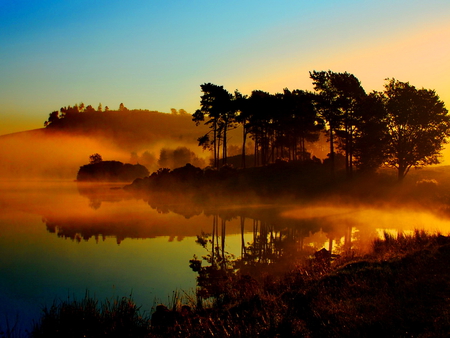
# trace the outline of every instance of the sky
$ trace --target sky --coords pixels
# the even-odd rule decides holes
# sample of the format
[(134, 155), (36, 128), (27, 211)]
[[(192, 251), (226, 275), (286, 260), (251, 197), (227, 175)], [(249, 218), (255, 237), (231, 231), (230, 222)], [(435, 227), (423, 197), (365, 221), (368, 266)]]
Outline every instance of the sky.
[(200, 85), (209, 82), (224, 86), (230, 93), (237, 89), (246, 95), (257, 89), (273, 93), (282, 92), (283, 88), (313, 90), (309, 71), (329, 70), (352, 73), (359, 79), (366, 91), (383, 90), (386, 77), (408, 82), (419, 88), (434, 89), (449, 109), (450, 100), (450, 0), (307, 0), (248, 1), (222, 0), (159, 1), (153, 0), (83, 0), (71, 1), (49, 0), (0, 0), (0, 135), (42, 127), (50, 112), (80, 102), (96, 107), (100, 104), (116, 110), (121, 102), (130, 109), (145, 109), (169, 112), (171, 108), (183, 109), (191, 113), (198, 109), (201, 95)]

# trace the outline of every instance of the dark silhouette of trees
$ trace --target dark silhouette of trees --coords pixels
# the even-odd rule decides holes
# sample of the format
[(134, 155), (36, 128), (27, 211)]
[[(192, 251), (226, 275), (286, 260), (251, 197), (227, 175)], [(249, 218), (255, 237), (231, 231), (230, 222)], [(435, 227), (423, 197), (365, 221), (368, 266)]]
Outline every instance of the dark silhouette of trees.
[(319, 138), (319, 132), (323, 127), (323, 120), (319, 118), (315, 111), (313, 102), (314, 96), (312, 93), (301, 90), (290, 91), (286, 88), (282, 96), (283, 104), (282, 114), (279, 125), (279, 134), (282, 142), (281, 157), (285, 157), (282, 149), (286, 148), (288, 152), (288, 160), (299, 160), (304, 161), (309, 159), (310, 157), (306, 147), (306, 142), (316, 142)]
[(251, 112), (249, 108), (248, 99), (247, 95), (242, 95), (237, 89), (234, 94), (234, 102), (236, 114), (236, 122), (242, 125), (243, 136), (242, 137), (242, 150), (241, 165), (244, 169), (246, 166), (246, 148), (247, 136), (249, 132), (249, 119), (251, 115)]
[(44, 122), (44, 126), (46, 127), (55, 122), (59, 120), (59, 111), (53, 111), (53, 112), (49, 114), (49, 116), (48, 120)]
[[(149, 175), (147, 168), (139, 164), (134, 165), (117, 161), (102, 161), (100, 156), (100, 160), (92, 158), (90, 163), (81, 167), (80, 168), (77, 174), (77, 181), (104, 181), (111, 182), (109, 181), (124, 182), (131, 182), (136, 179), (145, 177)], [(90, 157), (94, 156), (99, 154), (95, 154)]]
[(123, 103), (120, 103), (118, 111), (128, 111), (128, 108), (125, 107)]
[(274, 154), (269, 150), (273, 149), (274, 141), (274, 118), (276, 106), (275, 102), (276, 98), (275, 96), (263, 91), (254, 90), (249, 98), (250, 107), (249, 130), (251, 137), (255, 144), (255, 148), (254, 152), (255, 156), (255, 165), (267, 165), (273, 157), (270, 156)]
[(387, 113), (387, 128), (388, 136), (386, 153), (388, 165), (397, 169), (399, 181), (403, 180), (411, 167), (421, 166), (439, 163), (438, 154), (450, 133), (450, 120), (447, 109), (434, 90), (418, 89), (408, 83), (402, 82), (390, 78), (383, 93), (379, 93), (384, 103)]
[(95, 112), (96, 111), (93, 107), (92, 105), (89, 105), (85, 107), (84, 112), (91, 113)]
[[(227, 133), (229, 129), (234, 127), (235, 119), (235, 105), (232, 104), (233, 96), (221, 86), (215, 85), (210, 83), (206, 83), (200, 86), (204, 94), (201, 97), (201, 108), (194, 113), (192, 120), (198, 125), (203, 121), (205, 125), (209, 125), (211, 130), (206, 134), (202, 136), (198, 139), (200, 145), (207, 149), (213, 149), (213, 159), (214, 167), (218, 168), (220, 165), (220, 150), (222, 150), (222, 164), (226, 164), (227, 152)], [(212, 140), (209, 138), (212, 131)], [(205, 123), (205, 118), (208, 118)]]
[(275, 162), (279, 159), (300, 160), (305, 161), (311, 157), (306, 148), (306, 142), (314, 142), (318, 140), (319, 132), (323, 127), (323, 122), (317, 115), (313, 102), (314, 94), (299, 90), (290, 91), (285, 88), (284, 93), (272, 94), (255, 89), (250, 96), (242, 95), (237, 89), (232, 95), (220, 86), (209, 84), (201, 85), (203, 93), (201, 100), (201, 108), (193, 114), (193, 120), (198, 126), (201, 121), (210, 126), (210, 132), (198, 138), (199, 144), (205, 149), (211, 149), (213, 153), (213, 161), (214, 167), (219, 167), (220, 158), (219, 153), (222, 148), (222, 164), (226, 164), (227, 152), (227, 131), (239, 125), (242, 127), (242, 155), (241, 166), (246, 167), (246, 144), (249, 136), (254, 142), (254, 165), (266, 165)]
[(353, 164), (362, 172), (373, 172), (379, 168), (386, 160), (387, 132), (387, 124), (386, 109), (380, 96), (376, 93), (370, 93), (359, 102), (357, 107), (359, 119), (357, 120), (356, 129), (354, 133), (354, 142), (352, 148), (352, 153), (354, 160)]
[(103, 161), (101, 155), (97, 153), (94, 154), (89, 156), (90, 164), (92, 164), (99, 163)]
[(360, 112), (357, 108), (358, 104), (366, 95), (366, 94), (359, 81), (354, 75), (347, 73), (337, 73), (330, 71), (312, 71), (309, 76), (313, 79), (314, 88), (318, 93), (316, 100), (316, 105), (319, 115), (326, 121), (329, 133), (331, 169), (334, 173), (334, 159), (335, 155), (334, 144), (334, 135), (338, 136), (341, 142), (341, 148), (345, 154), (346, 172), (350, 177), (353, 170), (353, 151), (355, 139), (355, 135), (358, 123), (361, 118)]

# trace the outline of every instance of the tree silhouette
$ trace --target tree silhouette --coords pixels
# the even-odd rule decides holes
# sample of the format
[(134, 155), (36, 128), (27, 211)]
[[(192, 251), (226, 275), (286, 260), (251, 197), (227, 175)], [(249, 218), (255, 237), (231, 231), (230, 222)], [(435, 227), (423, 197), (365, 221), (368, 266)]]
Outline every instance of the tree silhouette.
[(323, 127), (323, 120), (318, 117), (314, 108), (313, 102), (314, 94), (301, 90), (289, 91), (286, 87), (282, 97), (283, 103), (282, 116), (279, 123), (280, 130), (279, 133), (284, 141), (282, 145), (287, 148), (289, 160), (299, 160), (304, 161), (309, 159), (309, 155), (306, 148), (306, 142), (316, 142), (319, 137), (319, 132)]
[[(194, 113), (192, 119), (197, 125), (201, 122), (205, 121), (205, 117), (210, 118), (203, 124), (210, 125), (211, 130), (205, 135), (198, 139), (200, 145), (206, 148), (213, 148), (214, 162), (214, 167), (218, 168), (220, 163), (220, 150), (222, 147), (222, 163), (226, 163), (227, 151), (227, 132), (233, 125), (235, 117), (234, 105), (232, 105), (232, 95), (221, 86), (215, 85), (210, 83), (206, 83), (201, 85), (202, 92), (205, 93), (201, 97), (201, 108)], [(208, 135), (212, 132), (213, 134), (212, 141)]]
[(95, 110), (92, 106), (93, 105), (89, 105), (85, 107), (84, 112), (88, 113), (92, 113), (96, 111)]
[(241, 165), (244, 169), (246, 166), (246, 146), (248, 131), (249, 133), (248, 127), (250, 112), (248, 108), (248, 98), (246, 95), (242, 95), (237, 89), (234, 94), (234, 98), (233, 102), (235, 106), (236, 118), (235, 116), (236, 122), (242, 125), (243, 134), (242, 139), (242, 152)]
[(387, 112), (388, 141), (387, 146), (387, 164), (397, 169), (399, 181), (403, 180), (412, 166), (421, 166), (439, 163), (438, 155), (450, 132), (450, 119), (446, 108), (434, 90), (418, 89), (406, 82), (401, 82), (392, 78), (385, 86), (384, 92), (380, 94), (384, 102)]
[(258, 90), (254, 90), (249, 99), (249, 125), (248, 125), (251, 136), (255, 143), (255, 165), (265, 165), (269, 163), (272, 153), (270, 150), (273, 149), (274, 139), (274, 119), (273, 119), (276, 107), (276, 97), (266, 92)]
[(125, 107), (123, 103), (120, 103), (118, 111), (124, 112), (122, 111), (128, 111), (128, 108)]
[(353, 148), (355, 128), (358, 118), (355, 114), (357, 112), (356, 107), (358, 103), (366, 94), (359, 81), (354, 75), (347, 73), (337, 73), (330, 71), (312, 71), (309, 76), (313, 79), (314, 89), (319, 93), (316, 97), (316, 106), (319, 113), (326, 122), (328, 127), (329, 135), (330, 150), (331, 170), (334, 175), (334, 163), (335, 151), (334, 149), (335, 135), (339, 135), (343, 143), (342, 148), (344, 149), (346, 161), (346, 171), (350, 176), (353, 168)]
[(378, 169), (386, 160), (387, 132), (387, 119), (385, 106), (380, 96), (376, 93), (370, 93), (359, 102), (357, 108), (357, 115), (360, 117), (357, 122), (357, 127), (355, 132), (352, 153), (354, 157), (354, 163), (359, 170), (365, 172), (372, 172)]
[(90, 164), (94, 164), (99, 163), (103, 161), (101, 155), (97, 153), (94, 154), (89, 156), (90, 162)]
[(47, 127), (51, 124), (59, 120), (59, 111), (53, 111), (53, 112), (49, 114), (49, 116), (48, 120), (44, 122), (44, 126)]

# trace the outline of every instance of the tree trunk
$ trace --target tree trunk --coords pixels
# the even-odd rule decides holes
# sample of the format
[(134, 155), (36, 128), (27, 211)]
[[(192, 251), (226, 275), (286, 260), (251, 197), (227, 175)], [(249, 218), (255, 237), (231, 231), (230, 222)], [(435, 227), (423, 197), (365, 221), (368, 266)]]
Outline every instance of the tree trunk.
[(246, 138), (247, 134), (246, 129), (246, 124), (244, 120), (243, 125), (243, 138), (242, 155), (241, 166), (244, 168), (246, 168)]
[(330, 124), (330, 127), (330, 149), (330, 170), (332, 178), (334, 178), (335, 174), (335, 161), (334, 146), (333, 129)]

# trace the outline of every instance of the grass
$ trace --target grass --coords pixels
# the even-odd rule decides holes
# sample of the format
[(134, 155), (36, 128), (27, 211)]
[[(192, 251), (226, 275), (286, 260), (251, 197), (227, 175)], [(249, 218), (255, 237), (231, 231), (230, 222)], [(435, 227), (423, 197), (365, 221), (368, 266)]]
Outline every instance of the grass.
[(422, 231), (416, 231), (409, 235), (384, 233), (384, 237), (374, 241), (371, 253), (358, 257), (354, 255), (341, 257), (328, 264), (311, 259), (310, 263), (300, 266), (293, 266), (290, 272), (282, 276), (275, 276), (269, 273), (261, 274), (255, 277), (238, 273), (228, 274), (225, 282), (229, 286), (219, 295), (221, 302), (209, 301), (200, 306), (198, 300), (188, 297), (189, 306), (183, 304), (183, 296), (176, 292), (167, 306), (159, 305), (152, 317), (143, 315), (131, 298), (123, 298), (101, 303), (88, 295), (83, 300), (69, 300), (55, 304), (43, 310), (43, 316), (31, 332), (30, 337), (448, 337), (450, 332), (450, 238), (439, 234), (428, 234)]
[(59, 303), (55, 303), (48, 308), (44, 308), (42, 316), (40, 320), (34, 327), (31, 334), (32, 337), (68, 337), (147, 337), (149, 330), (149, 317), (141, 314), (140, 309), (131, 298), (125, 297), (117, 299), (100, 302), (86, 293), (85, 297), (80, 300), (75, 299), (63, 301)]

